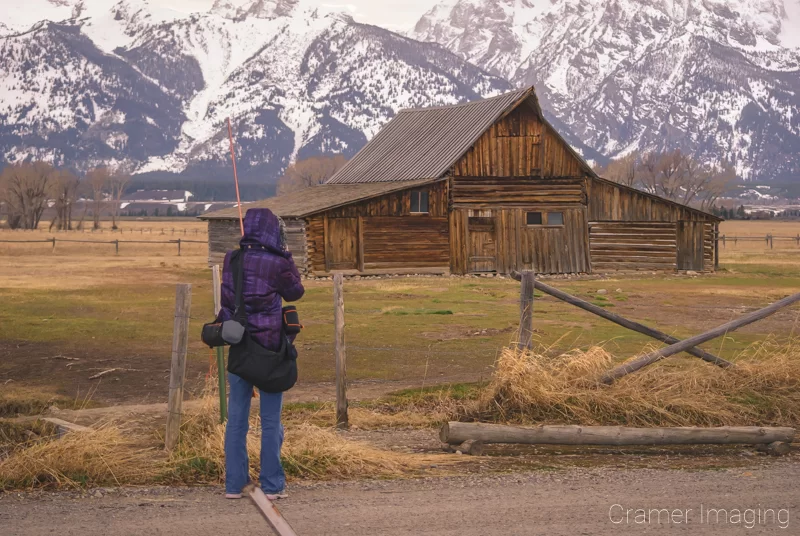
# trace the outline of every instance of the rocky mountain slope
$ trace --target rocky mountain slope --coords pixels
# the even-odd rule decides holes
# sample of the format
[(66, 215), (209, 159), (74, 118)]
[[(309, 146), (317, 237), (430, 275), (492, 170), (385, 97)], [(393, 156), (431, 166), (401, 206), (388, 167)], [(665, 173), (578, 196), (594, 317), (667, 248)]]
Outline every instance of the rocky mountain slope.
[(623, 155), (633, 150), (656, 150), (678, 147), (706, 160), (733, 162), (742, 177), (756, 179), (800, 177), (800, 0), (445, 0), (426, 13), (409, 35), (424, 41), (438, 42), (464, 58), (521, 86), (535, 84), (544, 105), (592, 148), (611, 157)]
[(4, 36), (0, 38), (0, 161), (14, 161), (31, 155), (84, 169), (98, 162), (133, 161), (140, 173), (178, 172), (188, 177), (208, 177), (224, 166), (229, 177), (229, 153), (226, 118), (231, 116), (238, 144), (238, 166), (244, 178), (274, 179), (292, 159), (330, 150), (352, 155), (400, 108), (456, 103), (501, 93), (512, 87), (503, 78), (491, 75), (436, 45), (423, 43), (310, 6), (305, 0), (249, 0), (243, 3), (218, 0), (208, 13), (184, 14), (162, 9), (145, 0), (32, 0), (50, 20), (31, 23), (29, 10), (5, 20)]

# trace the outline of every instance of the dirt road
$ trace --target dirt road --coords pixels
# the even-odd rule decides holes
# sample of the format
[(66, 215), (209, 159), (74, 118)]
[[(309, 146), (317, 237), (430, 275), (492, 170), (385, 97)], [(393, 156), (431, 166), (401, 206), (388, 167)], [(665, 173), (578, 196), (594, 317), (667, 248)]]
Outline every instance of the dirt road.
[[(518, 474), (396, 481), (335, 483), (294, 486), (291, 498), (278, 505), (300, 535), (342, 535), (355, 536), (436, 534), (464, 536), (491, 535), (527, 535), (564, 536), (668, 533), (702, 535), (771, 534), (800, 534), (800, 464), (791, 460), (763, 468), (694, 472), (679, 471), (574, 469), (549, 473)], [(271, 533), (248, 500), (225, 501), (217, 489), (166, 489), (145, 490), (118, 490), (86, 495), (71, 493), (0, 496), (0, 533), (11, 536), (32, 536), (56, 534), (63, 536), (89, 536), (168, 535), (217, 536), (221, 534), (267, 534)], [(637, 509), (649, 510), (643, 519)]]

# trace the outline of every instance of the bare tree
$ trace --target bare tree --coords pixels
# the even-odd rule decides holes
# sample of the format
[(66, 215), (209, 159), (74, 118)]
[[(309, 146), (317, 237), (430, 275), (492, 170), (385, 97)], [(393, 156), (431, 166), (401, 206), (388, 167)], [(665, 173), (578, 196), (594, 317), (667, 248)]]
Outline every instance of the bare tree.
[(117, 229), (117, 220), (119, 215), (121, 200), (125, 190), (131, 179), (131, 175), (127, 166), (120, 165), (111, 172), (108, 181), (108, 187), (112, 204), (111, 210), (112, 222), (112, 229)]
[(55, 171), (51, 189), (51, 193), (54, 203), (56, 214), (50, 225), (51, 231), (54, 226), (59, 230), (72, 230), (72, 209), (77, 199), (80, 183), (78, 179), (74, 174), (67, 170), (62, 170)]
[(611, 161), (605, 168), (600, 170), (599, 174), (605, 178), (630, 187), (636, 187), (638, 181), (640, 158), (638, 152), (633, 152), (625, 156)]
[(105, 195), (109, 184), (110, 174), (108, 168), (104, 166), (100, 166), (89, 170), (86, 175), (86, 182), (91, 198), (93, 217), (93, 229), (100, 229), (100, 217), (102, 209), (106, 199)]
[(690, 161), (691, 188), (695, 192), (685, 203), (692, 203), (698, 206), (701, 210), (708, 211), (715, 206), (717, 201), (732, 185), (736, 179), (735, 168), (725, 161), (719, 164), (699, 164), (695, 161)]
[(323, 183), (333, 176), (347, 161), (345, 157), (341, 155), (326, 156), (317, 156), (298, 161), (288, 167), (284, 175), (278, 182), (278, 193), (283, 194), (304, 189), (309, 187), (318, 185)]
[(37, 228), (43, 213), (47, 206), (49, 192), (55, 169), (50, 164), (43, 162), (18, 164), (6, 167), (0, 175), (0, 196), (7, 205), (9, 216), (8, 221), (10, 226), (31, 229)]
[(668, 153), (648, 153), (643, 156), (638, 166), (638, 175), (644, 190), (684, 204), (697, 206), (703, 210), (710, 210), (719, 198), (736, 179), (735, 169), (727, 163), (717, 164), (705, 163), (676, 150)]

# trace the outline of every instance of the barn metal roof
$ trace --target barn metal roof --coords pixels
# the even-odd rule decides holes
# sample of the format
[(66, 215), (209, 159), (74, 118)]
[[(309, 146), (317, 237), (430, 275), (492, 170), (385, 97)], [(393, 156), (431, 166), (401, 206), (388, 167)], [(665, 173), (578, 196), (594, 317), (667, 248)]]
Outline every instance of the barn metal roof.
[[(325, 184), (251, 203), (242, 204), (243, 212), (252, 208), (268, 208), (278, 216), (288, 218), (300, 218), (348, 204), (401, 190), (435, 182), (437, 179), (425, 179), (413, 181), (386, 183), (371, 183), (339, 184), (335, 185)], [(237, 206), (199, 216), (200, 220), (221, 220), (238, 219), (239, 213)]]
[(402, 110), (359, 152), (329, 180), (326, 184), (367, 183), (405, 181), (441, 177), (480, 137), (488, 128), (523, 99), (536, 96), (531, 87), (491, 98), (458, 105)]

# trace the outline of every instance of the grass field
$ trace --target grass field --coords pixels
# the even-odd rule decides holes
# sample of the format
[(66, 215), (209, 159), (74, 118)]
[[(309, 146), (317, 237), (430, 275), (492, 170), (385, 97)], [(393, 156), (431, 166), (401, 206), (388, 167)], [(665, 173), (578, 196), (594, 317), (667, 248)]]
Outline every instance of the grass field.
[[(73, 397), (95, 390), (93, 397), (100, 403), (161, 401), (165, 398), (170, 352), (175, 283), (193, 284), (189, 379), (199, 387), (209, 367), (209, 352), (199, 341), (199, 326), (212, 317), (211, 279), (204, 244), (184, 244), (180, 258), (174, 244), (121, 244), (119, 256), (114, 254), (114, 245), (57, 244), (55, 252), (49, 244), (0, 244), (0, 349), (6, 357), (0, 363), (0, 380)], [(420, 385), (459, 381), (475, 381), (488, 376), (499, 350), (513, 339), (518, 316), (518, 282), (499, 278), (401, 278), (347, 281), (345, 292), (349, 378), (356, 380), (400, 380)], [(557, 279), (551, 284), (609, 309), (680, 337), (698, 333), (800, 289), (800, 247), (776, 241), (773, 251), (763, 242), (741, 242), (721, 248), (721, 271), (714, 275), (690, 277), (667, 274), (650, 274), (588, 279)], [(535, 303), (535, 327), (538, 341), (556, 351), (602, 344), (620, 361), (640, 352), (651, 340), (542, 295)], [(298, 341), (301, 354), (301, 383), (333, 380), (332, 290), (330, 281), (308, 281), (306, 295), (298, 305), (306, 328)], [(795, 334), (800, 314), (796, 307), (705, 346), (725, 358), (766, 337), (787, 338)], [(121, 233), (60, 233), (53, 236), (80, 236), (100, 240), (169, 240), (196, 232), (202, 241), (204, 224), (190, 221), (123, 222)], [(800, 223), (725, 222), (720, 232), (739, 236), (794, 235), (800, 232)], [(0, 240), (48, 238), (48, 232), (0, 232)], [(118, 369), (98, 382), (88, 377), (111, 368)]]
[[(315, 401), (286, 404), (283, 417), (288, 429), (282, 457), (290, 478), (378, 478), (579, 466), (655, 464), (703, 469), (751, 464), (735, 450), (657, 450), (645, 457), (639, 448), (621, 462), (618, 447), (599, 457), (594, 450), (564, 456), (562, 450), (503, 451), (478, 459), (441, 453), (432, 426), (455, 417), (495, 422), (654, 425), (796, 425), (800, 414), (796, 331), (800, 324), (800, 310), (796, 306), (703, 347), (738, 363), (726, 374), (694, 358), (672, 358), (607, 388), (590, 384), (595, 374), (654, 345), (650, 340), (543, 295), (535, 299), (536, 352), (522, 353), (505, 348), (513, 340), (519, 313), (519, 284), (507, 278), (400, 277), (345, 282), (348, 377), (378, 389), (350, 406), (351, 433), (333, 432), (333, 404)], [(129, 408), (100, 408), (104, 416), (72, 418), (94, 429), (55, 441), (45, 423), (0, 421), (0, 489), (75, 488), (94, 486), (219, 483), (223, 474), (223, 427), (219, 423), (209, 373), (209, 352), (199, 341), (199, 326), (212, 317), (211, 281), (204, 245), (185, 245), (180, 258), (172, 244), (123, 243), (117, 256), (112, 245), (65, 244), (0, 244), (0, 417), (41, 414), (51, 403), (65, 410), (123, 403), (165, 402), (168, 389), (175, 283), (193, 284), (188, 373), (191, 395), (207, 397), (187, 408), (179, 449), (168, 456), (163, 449), (163, 415), (151, 410), (128, 414)], [(800, 247), (744, 240), (724, 247), (720, 272), (696, 277), (651, 273), (611, 277), (553, 278), (549, 283), (603, 307), (681, 337), (697, 333), (800, 290)], [(307, 294), (298, 305), (306, 328), (299, 339), (301, 391), (313, 392), (316, 383), (334, 379), (331, 281), (306, 281)], [(196, 222), (124, 222), (123, 233), (94, 233), (91, 239), (122, 240), (135, 235), (156, 242), (202, 229)], [(800, 233), (800, 222), (769, 230), (762, 221), (725, 223), (721, 232), (741, 236)], [(0, 240), (52, 236), (44, 232), (0, 232)], [(257, 463), (258, 424), (254, 417), (250, 442), (252, 471)], [(695, 461), (680, 452), (696, 452)], [(398, 383), (412, 388), (397, 392)], [(90, 378), (110, 369), (100, 380)]]

